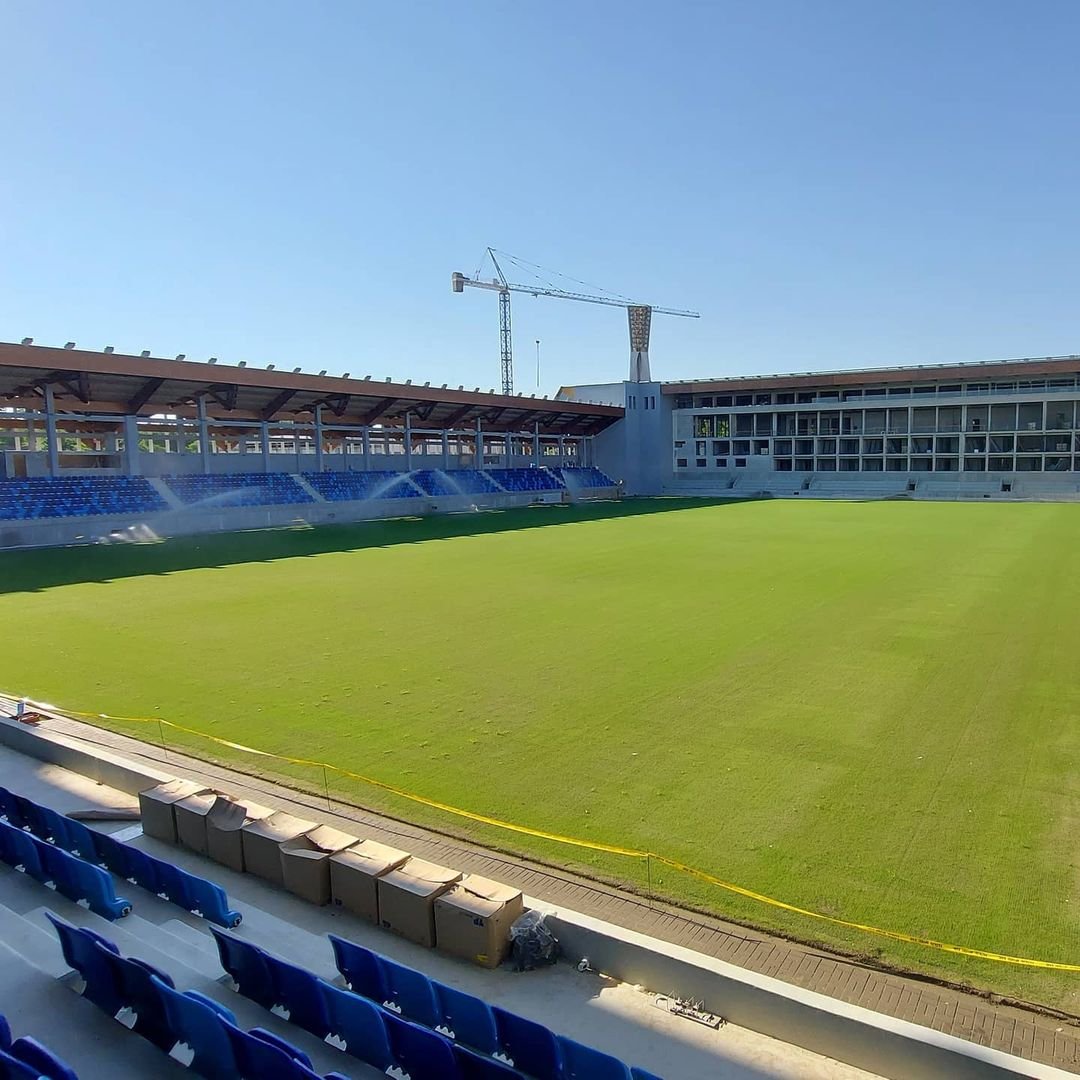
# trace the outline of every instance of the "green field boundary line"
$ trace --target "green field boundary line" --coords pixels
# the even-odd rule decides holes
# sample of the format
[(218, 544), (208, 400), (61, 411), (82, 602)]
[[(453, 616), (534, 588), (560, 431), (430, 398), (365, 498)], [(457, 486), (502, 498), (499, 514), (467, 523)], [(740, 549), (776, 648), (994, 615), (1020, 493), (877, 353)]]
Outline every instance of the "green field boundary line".
[(714, 887), (787, 913), (902, 943), (972, 958), (1017, 966), (1067, 972), (1080, 972), (1080, 965), (1017, 956), (943, 942), (930, 938), (887, 929), (811, 910), (724, 880), (710, 873), (660, 853), (568, 836), (501, 819), (442, 802), (403, 788), (327, 762), (278, 754), (231, 741), (160, 717), (131, 717), (67, 709), (6, 694), (0, 695), (12, 710), (21, 708), (48, 717), (79, 719), (91, 722), (111, 721), (169, 728), (226, 748), (255, 757), (319, 769), (366, 784), (406, 800), (463, 819), (550, 842), (659, 864), (686, 874)]

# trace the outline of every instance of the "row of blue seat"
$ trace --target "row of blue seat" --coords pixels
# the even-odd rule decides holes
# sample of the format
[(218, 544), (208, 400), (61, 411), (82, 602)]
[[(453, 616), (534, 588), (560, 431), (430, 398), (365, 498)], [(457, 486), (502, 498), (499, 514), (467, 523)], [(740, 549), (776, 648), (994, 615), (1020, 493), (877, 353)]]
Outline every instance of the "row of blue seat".
[(61, 477), (0, 479), (0, 520), (26, 520), (42, 517), (75, 517), (110, 514), (145, 513), (166, 509), (166, 504), (144, 477), (118, 476), (99, 477)]
[(131, 913), (131, 903), (124, 898), (116, 896), (111, 876), (100, 868), (84, 861), (64, 850), (23, 831), (5, 822), (0, 821), (0, 860), (54, 889), (72, 901), (86, 905), (94, 912), (111, 921)]
[(546, 467), (537, 468), (498, 468), (486, 470), (486, 475), (507, 491), (512, 492), (552, 491), (566, 489), (562, 479)]
[(660, 1080), (646, 1070), (625, 1065), (621, 1060), (548, 1030), (545, 1026), (446, 986), (418, 971), (335, 935), (329, 935), (339, 973), (354, 992), (397, 1009), (406, 1018), (429, 1028), (447, 1032), (453, 1039), (487, 1055), (499, 1054), (537, 1080)]
[(253, 506), (313, 502), (310, 494), (299, 486), (288, 473), (239, 473), (235, 474), (199, 474), (166, 476), (162, 478), (172, 492), (184, 503), (192, 505), (209, 501), (216, 506)]
[(8, 1022), (0, 1013), (0, 1078), (6, 1080), (78, 1080), (76, 1073), (64, 1062), (33, 1037), (25, 1036), (13, 1040)]
[[(250, 942), (212, 929), (223, 965), (240, 993), (266, 1008), (287, 1013), (290, 1020), (323, 1040), (332, 1035), (344, 1041), (351, 1052), (378, 1068), (388, 1068), (393, 1054), (414, 1080), (463, 1077), (506, 1078), (524, 1075), (542, 1080), (659, 1080), (647, 1071), (630, 1068), (616, 1058), (554, 1033), (540, 1024), (431, 979), (424, 974), (334, 935), (329, 935), (337, 966), (352, 994), (347, 994), (314, 974), (278, 958)], [(401, 1061), (405, 1054), (412, 1067)]]
[[(65, 961), (83, 978), (83, 996), (115, 1019), (125, 1014), (126, 1025), (166, 1053), (171, 1053), (182, 1043), (192, 1055), (188, 1068), (209, 1080), (322, 1080), (304, 1051), (261, 1027), (243, 1031), (232, 1012), (210, 998), (195, 991), (179, 992), (168, 974), (137, 958), (121, 956), (114, 943), (86, 928), (76, 927), (46, 912), (58, 935)], [(337, 1072), (327, 1074), (325, 1080), (348, 1080)]]
[(242, 914), (230, 909), (227, 893), (217, 884), (116, 840), (107, 834), (90, 830), (84, 825), (34, 801), (0, 787), (0, 818), (19, 829), (27, 829), (39, 839), (106, 870), (202, 918), (226, 927), (235, 927), (242, 921)]
[(323, 1040), (342, 1047), (346, 1053), (382, 1071), (397, 1066), (413, 1080), (519, 1080), (526, 1075), (523, 1071), (418, 1023), (350, 990), (345, 990), (238, 937), (213, 930), (222, 964), (232, 979), (238, 992)]
[(559, 470), (567, 486), (589, 488), (607, 488), (615, 486), (615, 482), (601, 470), (593, 465), (586, 467), (565, 467)]

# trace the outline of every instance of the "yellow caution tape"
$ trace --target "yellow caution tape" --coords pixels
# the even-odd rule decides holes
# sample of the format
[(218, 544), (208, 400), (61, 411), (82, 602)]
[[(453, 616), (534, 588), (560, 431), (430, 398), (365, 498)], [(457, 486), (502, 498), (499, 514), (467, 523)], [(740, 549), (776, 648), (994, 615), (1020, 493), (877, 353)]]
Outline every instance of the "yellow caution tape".
[(233, 742), (157, 717), (126, 717), (37, 706), (50, 712), (93, 720), (110, 720), (123, 722), (159, 724), (238, 751), (291, 764), (324, 769), (388, 792), (405, 799), (469, 820), (548, 841), (641, 860), (650, 860), (742, 897), (790, 913), (903, 943), (983, 960), (1048, 970), (1080, 972), (1080, 964), (1069, 964), (1008, 955), (951, 944), (840, 918), (800, 907), (723, 880), (709, 873), (660, 854), (557, 834), (484, 815), (450, 805), (329, 763), (276, 754)]

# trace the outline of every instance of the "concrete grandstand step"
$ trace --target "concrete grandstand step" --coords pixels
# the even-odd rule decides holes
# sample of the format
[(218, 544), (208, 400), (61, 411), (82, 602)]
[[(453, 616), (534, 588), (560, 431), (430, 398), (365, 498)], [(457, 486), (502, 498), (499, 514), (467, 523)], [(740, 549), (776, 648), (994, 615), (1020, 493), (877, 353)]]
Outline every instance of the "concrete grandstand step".
[(21, 914), (0, 902), (0, 941), (26, 962), (52, 978), (59, 978), (66, 974), (68, 968), (59, 950), (54, 932), (43, 928), (39, 922)]
[(73, 1068), (81, 1080), (116, 1080), (121, 1077), (152, 1077), (156, 1080), (173, 1080), (192, 1075), (147, 1042), (125, 1029), (90, 1003), (75, 996), (66, 984), (31, 965), (6, 941), (0, 941), (0, 1009), (11, 1023), (13, 1035), (29, 1035), (38, 1039)]

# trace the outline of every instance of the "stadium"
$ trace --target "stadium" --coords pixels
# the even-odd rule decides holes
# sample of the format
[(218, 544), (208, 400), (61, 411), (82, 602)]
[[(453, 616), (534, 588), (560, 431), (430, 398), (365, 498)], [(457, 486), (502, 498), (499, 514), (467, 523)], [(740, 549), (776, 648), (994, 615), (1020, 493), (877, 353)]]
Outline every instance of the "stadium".
[[(1028, 1064), (1073, 1068), (1077, 1044), (1043, 1030), (1077, 1009), (1071, 803), (1075, 770), (1075, 502), (1080, 494), (1080, 357), (662, 382), (649, 379), (647, 351), (634, 359), (631, 382), (566, 386), (549, 398), (225, 364), (40, 346), (0, 344), (0, 609), (7, 625), (2, 705), (18, 738), (60, 738), (69, 752), (122, 755), (225, 790), (243, 782), (309, 811), (364, 814), (379, 838), (467, 846), (496, 879), (520, 865), (528, 883), (581, 881), (609, 906), (631, 902), (651, 934), (662, 918), (697, 947), (799, 985), (804, 968), (774, 959), (789, 947), (870, 976), (859, 992), (902, 976), (925, 980), (959, 1026), (967, 989), (1013, 1004), (1010, 1031), (943, 1028), (995, 1052), (1015, 1053), (1024, 1030)], [(892, 1076), (883, 1058), (810, 1041), (798, 1044)], [(920, 1011), (899, 1018), (931, 1026), (930, 990)], [(37, 821), (12, 802), (6, 820)], [(927, 1071), (925, 1075), (1008, 1075), (1004, 1072)], [(727, 944), (700, 944), (703, 926)]]

